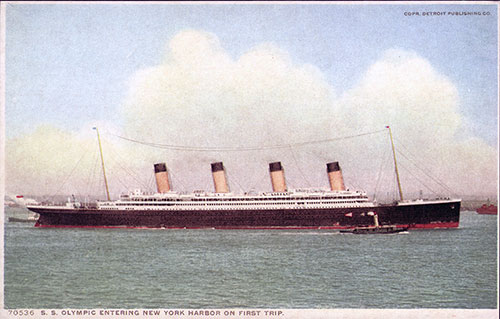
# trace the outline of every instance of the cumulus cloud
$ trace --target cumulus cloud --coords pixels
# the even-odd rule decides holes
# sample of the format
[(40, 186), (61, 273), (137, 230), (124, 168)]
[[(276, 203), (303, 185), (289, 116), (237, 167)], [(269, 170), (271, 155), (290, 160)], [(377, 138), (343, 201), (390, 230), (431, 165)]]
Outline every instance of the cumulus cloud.
[[(85, 124), (79, 132), (69, 132), (50, 125), (41, 125), (32, 132), (6, 141), (6, 190), (8, 194), (27, 194), (51, 197), (57, 195), (74, 195), (83, 198), (88, 195), (105, 197), (105, 190), (97, 139), (91, 124)], [(152, 181), (140, 180), (133, 172), (142, 168), (134, 163), (139, 163), (137, 150), (124, 146), (120, 141), (109, 139), (109, 135), (101, 139), (110, 190), (115, 195), (128, 190), (126, 185), (149, 187)], [(118, 133), (114, 127), (101, 122), (101, 131)]]
[[(333, 89), (325, 80), (321, 72), (311, 65), (294, 65), (287, 53), (272, 44), (263, 44), (251, 49), (236, 60), (230, 58), (223, 50), (213, 34), (191, 30), (179, 33), (170, 41), (163, 64), (139, 72), (132, 78), (130, 93), (124, 106), (125, 129), (127, 136), (132, 136), (140, 140), (166, 144), (176, 144), (206, 147), (247, 147), (294, 143), (329, 137), (330, 114), (334, 97)], [(246, 153), (224, 153), (216, 152), (201, 154), (171, 152), (165, 156), (169, 166), (175, 168), (185, 180), (199, 179), (198, 185), (210, 187), (209, 165), (211, 161), (222, 160), (234, 174), (233, 183), (238, 177), (242, 188), (254, 186), (269, 189), (269, 183), (266, 178), (268, 162), (275, 160), (290, 160), (290, 151), (274, 151)], [(256, 174), (263, 177), (255, 181)]]
[[(124, 107), (127, 134), (151, 140), (184, 140), (187, 145), (237, 145), (242, 142), (247, 144), (249, 136), (255, 146), (270, 139), (277, 139), (281, 142), (289, 141), (289, 126), (304, 126), (322, 121), (332, 102), (332, 90), (313, 66), (294, 66), (286, 53), (271, 45), (264, 45), (252, 49), (234, 62), (225, 54), (212, 34), (194, 31), (184, 31), (171, 40), (164, 64), (138, 72), (131, 81), (130, 95)], [(175, 130), (179, 122), (201, 134), (186, 134), (186, 129)], [(301, 135), (306, 134), (306, 138), (314, 134), (304, 130)], [(197, 41), (203, 44), (192, 44)]]
[(369, 68), (360, 82), (356, 87), (346, 92), (340, 100), (345, 118), (356, 128), (367, 126), (380, 126), (390, 122), (397, 128), (418, 130), (420, 134), (412, 134), (422, 142), (437, 134), (444, 139), (450, 139), (460, 126), (461, 120), (458, 110), (458, 93), (454, 85), (444, 76), (435, 71), (428, 61), (411, 52), (400, 50), (388, 50), (382, 58)]
[[(425, 168), (459, 194), (496, 192), (496, 150), (478, 139), (463, 133), (462, 118), (459, 112), (460, 103), (456, 87), (445, 75), (441, 74), (425, 59), (413, 52), (399, 49), (390, 49), (365, 72), (360, 81), (353, 88), (333, 87), (314, 65), (295, 63), (287, 52), (270, 43), (258, 45), (236, 58), (230, 57), (214, 34), (196, 30), (187, 30), (178, 33), (166, 46), (161, 64), (137, 71), (130, 80), (128, 95), (122, 105), (123, 127), (110, 130), (137, 140), (163, 144), (205, 147), (255, 147), (301, 143), (379, 130), (390, 124), (396, 136), (396, 144), (405, 154), (400, 154), (402, 173), (409, 181), (404, 191), (415, 192), (426, 187), (416, 184), (414, 175), (409, 173), (414, 162)], [(268, 162), (283, 161), (289, 187), (328, 186), (324, 163), (339, 160), (343, 169), (347, 185), (385, 192), (394, 185), (391, 177), (384, 181), (379, 173), (381, 169), (392, 176), (390, 149), (387, 133), (379, 133), (360, 138), (296, 147), (234, 152), (221, 151), (195, 152), (156, 149), (118, 140), (109, 140), (113, 135), (105, 135), (106, 148), (119, 155), (127, 164), (111, 164), (108, 171), (125, 182), (112, 185), (121, 191), (127, 183), (133, 188), (146, 184), (152, 187), (152, 163), (166, 161), (172, 176), (173, 187), (178, 190), (213, 189), (210, 172), (210, 162), (223, 161), (227, 170), (230, 186), (234, 191), (269, 190)], [(21, 185), (30, 192), (53, 187), (63, 171), (71, 170), (67, 163), (75, 163), (78, 153), (88, 141), (80, 136), (45, 126), (28, 136), (20, 137), (7, 143), (7, 157), (8, 186)], [(138, 170), (143, 177), (132, 179), (126, 170)], [(87, 168), (92, 169), (93, 163), (89, 162)], [(424, 176), (426, 184), (432, 183)]]
[[(433, 175), (446, 182), (458, 194), (481, 193), (496, 193), (497, 151), (482, 140), (464, 134), (463, 119), (459, 112), (459, 101), (457, 89), (447, 77), (437, 72), (429, 62), (413, 52), (392, 49), (387, 51), (383, 57), (369, 68), (358, 85), (345, 93), (339, 100), (343, 120), (350, 125), (350, 129), (359, 130), (365, 127), (379, 127), (389, 123), (397, 133), (396, 144), (399, 144), (401, 150), (412, 154), (418, 154), (420, 167), (424, 167)], [(408, 168), (415, 167), (408, 163)]]
[[(61, 182), (65, 177), (62, 172), (69, 173), (76, 162), (88, 148), (88, 141), (77, 138), (75, 134), (69, 134), (50, 125), (41, 125), (34, 132), (6, 141), (6, 182), (7, 192), (30, 194), (39, 194), (45, 191), (50, 192), (55, 192), (59, 189)], [(87, 162), (84, 168), (89, 169)], [(78, 174), (80, 178), (82, 174)]]

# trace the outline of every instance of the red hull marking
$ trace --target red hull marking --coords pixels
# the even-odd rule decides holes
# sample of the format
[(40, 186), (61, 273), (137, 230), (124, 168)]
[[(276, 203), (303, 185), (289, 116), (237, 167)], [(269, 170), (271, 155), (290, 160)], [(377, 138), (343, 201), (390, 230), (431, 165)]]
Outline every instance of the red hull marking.
[(347, 229), (351, 227), (327, 226), (321, 226), (301, 227), (297, 226), (285, 227), (286, 226), (280, 227), (281, 226), (273, 227), (222, 227), (155, 227), (133, 226), (103, 226), (71, 225), (41, 225), (37, 223), (34, 227), (45, 228), (89, 228), (112, 229), (217, 229), (236, 230), (251, 229), (262, 230), (266, 229), (283, 230), (292, 230), (309, 229), (313, 230), (322, 229)]
[(407, 227), (410, 229), (427, 229), (446, 228), (458, 228), (459, 226), (459, 222), (449, 222), (445, 223), (441, 223), (421, 224), (417, 224), (407, 225), (409, 224), (403, 225), (397, 225), (397, 227)]
[[(41, 225), (37, 222), (34, 227), (47, 228), (90, 228), (113, 229), (215, 229), (238, 230), (250, 229), (261, 230), (323, 230), (350, 229), (356, 226), (294, 226), (287, 227), (285, 226), (278, 226), (274, 227), (270, 226), (266, 227), (247, 227), (243, 226), (239, 227), (238, 226), (230, 227), (232, 226), (224, 227), (155, 227), (133, 226), (103, 226), (71, 225)], [(450, 222), (448, 223), (418, 224), (409, 225), (407, 224), (396, 225), (396, 227), (406, 227), (410, 229), (425, 229), (448, 228), (459, 228), (459, 222)]]
[[(92, 228), (113, 229), (163, 229), (161, 228), (148, 227), (140, 226), (98, 226), (78, 225), (41, 225), (37, 223), (33, 226), (41, 228)], [(178, 229), (182, 229), (184, 228), (180, 228)]]

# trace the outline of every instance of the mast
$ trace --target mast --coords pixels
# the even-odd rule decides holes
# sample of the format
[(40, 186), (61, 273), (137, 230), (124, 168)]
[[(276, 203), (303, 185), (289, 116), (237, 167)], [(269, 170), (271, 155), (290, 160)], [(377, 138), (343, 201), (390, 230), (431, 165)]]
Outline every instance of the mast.
[(403, 194), (400, 179), (398, 171), (396, 156), (395, 151), (395, 146), (394, 146), (392, 134), (390, 126), (386, 126), (387, 129), (388, 127), (390, 138), (393, 154), (394, 163), (396, 176), (397, 180), (398, 188), (401, 202), (402, 200), (403, 202)]
[(104, 178), (105, 186), (106, 190), (107, 200), (110, 201), (110, 197), (109, 192), (107, 180), (105, 170), (105, 168), (103, 156), (101, 142), (98, 129), (97, 127), (94, 127), (92, 128), (96, 130), (98, 141), (99, 146), (101, 161), (103, 174)]

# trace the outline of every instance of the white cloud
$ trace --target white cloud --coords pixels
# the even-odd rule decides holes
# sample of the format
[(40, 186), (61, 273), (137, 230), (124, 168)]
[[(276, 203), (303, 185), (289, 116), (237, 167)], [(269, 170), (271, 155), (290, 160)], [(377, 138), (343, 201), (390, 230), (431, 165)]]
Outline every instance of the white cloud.
[[(236, 59), (230, 58), (215, 35), (203, 31), (189, 30), (178, 33), (167, 45), (164, 59), (161, 64), (137, 72), (130, 80), (130, 89), (122, 111), (124, 127), (108, 129), (135, 139), (155, 143), (208, 147), (247, 147), (298, 143), (374, 131), (391, 124), (401, 150), (405, 149), (420, 157), (419, 162), (458, 193), (496, 193), (496, 150), (478, 139), (461, 134), (462, 126), (457, 89), (447, 77), (441, 74), (426, 60), (415, 53), (396, 49), (389, 50), (367, 70), (359, 83), (339, 96), (335, 94), (346, 88), (333, 88), (318, 69), (311, 65), (294, 63), (288, 53), (270, 43), (256, 46)], [(338, 159), (344, 171), (346, 184), (374, 191), (382, 159), (391, 160), (384, 153), (390, 152), (387, 134), (377, 134), (372, 136), (298, 148), (240, 152), (187, 152), (154, 149), (117, 140), (106, 140), (106, 149), (124, 160), (126, 169), (140, 171), (144, 178), (140, 183), (110, 159), (110, 179), (122, 179), (134, 187), (151, 184), (153, 162), (165, 161), (173, 175), (173, 189), (188, 190), (199, 189), (212, 190), (210, 162), (223, 161), (227, 169), (230, 186), (237, 192), (251, 189), (270, 190), (267, 163), (280, 160), (284, 163), (288, 184), (293, 187), (328, 186), (324, 163)], [(7, 142), (7, 186), (40, 194), (40, 189), (51, 189), (76, 160), (83, 144), (91, 143), (81, 137), (45, 126), (28, 135)], [(411, 181), (404, 187), (407, 192), (415, 192), (424, 187), (415, 184), (404, 168), (412, 165), (401, 157), (402, 174)], [(123, 191), (125, 187), (114, 182), (113, 186)], [(393, 169), (384, 165), (389, 174)]]
[[(199, 146), (243, 147), (292, 143), (328, 137), (328, 118), (334, 98), (332, 89), (325, 80), (320, 71), (310, 65), (294, 65), (287, 53), (271, 44), (263, 44), (251, 49), (236, 60), (230, 59), (211, 34), (197, 31), (186, 31), (180, 33), (171, 41), (163, 64), (138, 72), (131, 82), (130, 96), (124, 106), (124, 113), (127, 135), (142, 140), (160, 143)], [(197, 178), (201, 187), (211, 187), (209, 165), (211, 161), (222, 160), (235, 174), (233, 180), (240, 177), (241, 188), (256, 186), (268, 190), (270, 184), (266, 179), (268, 161), (290, 159), (289, 152), (271, 151), (249, 153), (215, 153), (201, 154), (170, 152), (166, 156), (167, 164), (176, 169), (187, 183), (194, 186)], [(256, 181), (251, 177), (260, 171), (263, 178)], [(194, 39), (202, 44), (191, 45)]]
[(359, 130), (364, 127), (381, 127), (386, 124), (391, 125), (397, 134), (401, 150), (408, 149), (419, 155), (419, 162), (432, 171), (433, 175), (448, 183), (455, 192), (460, 194), (481, 193), (496, 193), (497, 151), (479, 139), (463, 134), (462, 118), (459, 112), (459, 102), (457, 89), (449, 79), (435, 70), (428, 61), (414, 53), (401, 50), (388, 50), (382, 58), (369, 68), (358, 85), (344, 94), (339, 101), (342, 110), (344, 122), (350, 122), (350, 129)]
[[(10, 194), (21, 194), (44, 195), (50, 196), (64, 194), (74, 194), (81, 197), (98, 194), (105, 197), (103, 176), (96, 133), (92, 129), (93, 125), (85, 124), (83, 129), (78, 132), (69, 132), (50, 125), (41, 125), (32, 132), (6, 142), (6, 191)], [(143, 168), (137, 165), (142, 158), (136, 148), (124, 147), (121, 142), (108, 134), (101, 138), (110, 189), (115, 195), (128, 190), (125, 185), (132, 185), (136, 187), (148, 185), (148, 180), (144, 179), (137, 182), (138, 177), (136, 172)], [(111, 125), (101, 122), (100, 132), (114, 132)]]
[[(42, 125), (30, 134), (25, 135), (6, 141), (6, 185), (7, 191), (13, 193), (28, 194), (53, 193), (58, 191), (64, 178), (64, 173), (69, 174), (75, 164), (89, 148), (90, 145), (89, 140), (78, 139), (75, 134), (71, 134), (48, 125)], [(81, 177), (81, 172), (76, 172), (77, 179)], [(84, 168), (89, 168), (87, 164)]]

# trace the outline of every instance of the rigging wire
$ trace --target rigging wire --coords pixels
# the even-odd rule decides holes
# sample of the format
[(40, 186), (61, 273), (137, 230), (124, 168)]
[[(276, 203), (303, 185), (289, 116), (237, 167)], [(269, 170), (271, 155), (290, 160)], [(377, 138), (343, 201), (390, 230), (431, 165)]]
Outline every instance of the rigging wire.
[(382, 157), (382, 159), (379, 170), (376, 182), (374, 193), (374, 198), (378, 197), (377, 196), (377, 192), (379, 191), (379, 187), (381, 184), (382, 176), (383, 174), (382, 173), (388, 162), (388, 158), (390, 157), (390, 153), (385, 151)]
[[(118, 167), (139, 184), (141, 188), (148, 189), (147, 185), (146, 188), (144, 182), (136, 178), (128, 169), (121, 165), (118, 161), (112, 160)], [(127, 187), (126, 183), (121, 180), (120, 180), (118, 176), (115, 176), (123, 187), (125, 188), (123, 189), (127, 189), (128, 185)]]
[(319, 140), (295, 143), (287, 144), (282, 144), (272, 145), (257, 147), (203, 147), (179, 145), (168, 144), (164, 144), (140, 141), (111, 133), (108, 132), (107, 134), (114, 136), (127, 141), (131, 142), (156, 148), (184, 151), (206, 152), (210, 151), (223, 152), (252, 151), (256, 151), (274, 149), (281, 149), (293, 147), (299, 147), (307, 145), (324, 143), (355, 138), (363, 136), (370, 135), (387, 131), (384, 129), (370, 132), (347, 136), (328, 139)]
[(90, 170), (88, 175), (87, 178), (87, 183), (86, 181), (87, 189), (86, 187), (85, 192), (88, 196), (90, 193), (90, 191), (94, 189), (95, 179), (96, 172), (96, 168), (98, 163), (98, 153), (96, 152), (94, 152), (92, 157), (93, 161), (90, 163), (93, 163), (92, 169)]
[[(231, 177), (227, 170), (224, 168), (225, 173), (228, 178), (229, 181), (230, 179), (232, 183), (233, 181), (239, 188), (241, 192), (245, 192), (245, 191), (242, 186), (238, 183), (238, 179), (235, 179), (231, 178)], [(226, 179), (226, 183), (228, 182)], [(229, 188), (229, 185), (228, 186)], [(231, 191), (231, 188), (230, 189)]]
[(398, 177), (394, 172), (392, 182), (393, 192), (392, 190), (393, 201), (398, 201), (399, 197)]
[(420, 179), (412, 173), (411, 174), (411, 170), (410, 170), (403, 165), (401, 165), (402, 168), (418, 181), (426, 188), (432, 193), (435, 195), (439, 195), (438, 192), (437, 192), (427, 185)]
[(63, 181), (62, 183), (56, 191), (56, 192), (52, 194), (49, 198), (51, 198), (53, 201), (55, 197), (63, 187), (65, 184), (73, 174), (80, 163), (87, 154), (87, 149), (88, 147), (89, 146), (84, 144), (84, 150), (83, 154), (77, 162), (70, 172)]
[(308, 186), (308, 187), (312, 187), (310, 182), (309, 181), (307, 177), (303, 172), (299, 165), (296, 157), (293, 151), (293, 149), (291, 145), (290, 144), (289, 150), (290, 148), (290, 152), (297, 168), (304, 181), (305, 181)]
[[(92, 193), (91, 192), (91, 190), (93, 190), (96, 188), (100, 181), (100, 175), (98, 172), (99, 159), (99, 155), (97, 150), (96, 148), (94, 155), (94, 165), (92, 171), (92, 176), (90, 188), (89, 187), (88, 194)], [(93, 194), (94, 196), (96, 195), (94, 194)]]
[(173, 185), (177, 184), (181, 186), (182, 189), (186, 189), (184, 184), (182, 183), (181, 179), (177, 179), (177, 175), (176, 177), (171, 170), (168, 170), (168, 176), (172, 178), (171, 185), (173, 188)]
[(444, 190), (450, 193), (454, 196), (455, 196), (454, 191), (452, 190), (445, 184), (433, 176), (428, 173), (427, 170), (424, 169), (420, 167), (408, 157), (403, 153), (401, 151), (397, 150), (398, 153), (406, 159), (418, 169), (433, 181), (440, 186), (444, 188)]
[(122, 186), (124, 189), (127, 189), (127, 185), (117, 176), (115, 176), (116, 180), (118, 180), (118, 181)]
[[(254, 182), (250, 184), (251, 186), (249, 190), (249, 191), (254, 190), (255, 190), (257, 185), (265, 185), (268, 179), (268, 173), (266, 172), (267, 173), (262, 173), (262, 174), (259, 178), (254, 180)], [(258, 175), (253, 175), (256, 176)]]
[[(122, 158), (115, 152), (110, 148), (109, 151), (112, 153), (111, 160), (128, 175), (136, 182), (142, 187), (145, 187), (145, 189), (148, 189), (147, 185), (144, 184), (144, 181), (139, 178), (129, 169), (121, 165), (120, 162), (124, 162)], [(118, 161), (113, 158), (113, 156), (115, 156), (117, 157), (119, 161)]]
[[(102, 165), (101, 168), (101, 173), (97, 173), (97, 182), (98, 190), (99, 188), (102, 192), (102, 194), (106, 199), (106, 191), (104, 178), (102, 172)], [(99, 163), (99, 158), (98, 161)], [(99, 167), (99, 164), (98, 165)]]
[[(454, 191), (443, 182), (436, 177), (433, 176), (428, 173), (429, 169), (422, 168), (417, 165), (414, 160), (411, 159), (403, 153), (402, 152), (401, 150), (397, 150), (398, 153), (405, 158), (428, 177), (434, 181), (436, 183), (442, 187), (448, 192), (455, 196)], [(416, 156), (410, 152), (406, 146), (400, 142), (398, 141), (399, 145), (403, 147), (409, 155), (414, 156), (412, 157), (416, 158)]]
[[(155, 189), (156, 189), (155, 184), (155, 176), (154, 171), (153, 173), (149, 173), (150, 177), (147, 184), (148, 184), (148, 188), (147, 188), (150, 192), (154, 193)], [(169, 182), (170, 184), (170, 181)]]

